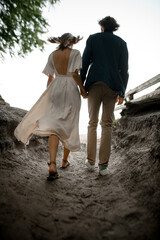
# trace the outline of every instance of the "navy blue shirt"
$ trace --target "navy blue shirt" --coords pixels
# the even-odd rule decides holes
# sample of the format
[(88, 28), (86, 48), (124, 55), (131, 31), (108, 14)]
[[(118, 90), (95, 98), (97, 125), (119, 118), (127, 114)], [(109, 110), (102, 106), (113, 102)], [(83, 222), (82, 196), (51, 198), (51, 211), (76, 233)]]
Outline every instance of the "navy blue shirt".
[(118, 91), (120, 97), (124, 97), (128, 81), (128, 51), (126, 42), (122, 39), (111, 32), (100, 32), (102, 33), (97, 33), (89, 36), (87, 40), (86, 45), (82, 58), (82, 68), (80, 73), (83, 83), (85, 83), (85, 88), (87, 92), (91, 85), (96, 82), (100, 81), (106, 83), (108, 87), (115, 91)]

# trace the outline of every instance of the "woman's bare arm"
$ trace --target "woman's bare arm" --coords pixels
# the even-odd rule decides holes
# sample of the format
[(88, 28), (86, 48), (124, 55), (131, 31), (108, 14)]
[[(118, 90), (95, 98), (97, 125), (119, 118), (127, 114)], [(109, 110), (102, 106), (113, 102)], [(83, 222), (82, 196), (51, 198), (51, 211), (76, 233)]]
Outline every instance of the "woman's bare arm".
[(81, 78), (78, 73), (78, 70), (76, 70), (76, 71), (72, 73), (72, 75), (75, 81), (79, 87), (80, 89), (81, 95), (84, 97), (82, 98), (87, 98), (87, 92), (86, 92), (82, 82)]
[(48, 77), (47, 87), (48, 87), (50, 83), (54, 80), (54, 77), (49, 74)]

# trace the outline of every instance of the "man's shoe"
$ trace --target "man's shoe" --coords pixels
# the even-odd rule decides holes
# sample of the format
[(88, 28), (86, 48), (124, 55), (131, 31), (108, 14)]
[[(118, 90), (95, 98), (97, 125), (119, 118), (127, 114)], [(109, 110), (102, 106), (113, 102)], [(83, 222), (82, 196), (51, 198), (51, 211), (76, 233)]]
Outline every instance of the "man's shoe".
[(89, 163), (88, 159), (86, 159), (85, 164), (87, 167), (89, 171), (94, 171), (95, 167), (95, 164), (93, 164)]
[(103, 176), (107, 175), (108, 171), (107, 172), (107, 167), (105, 166), (100, 166), (99, 169), (99, 173), (102, 177)]

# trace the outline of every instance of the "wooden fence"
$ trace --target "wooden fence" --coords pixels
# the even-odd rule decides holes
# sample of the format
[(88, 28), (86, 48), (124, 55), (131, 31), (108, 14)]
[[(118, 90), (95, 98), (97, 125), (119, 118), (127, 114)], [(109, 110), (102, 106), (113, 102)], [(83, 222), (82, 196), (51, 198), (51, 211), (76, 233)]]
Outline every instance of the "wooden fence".
[(160, 88), (157, 89), (149, 93), (138, 98), (134, 99), (134, 94), (135, 94), (142, 91), (143, 90), (148, 88), (160, 82), (160, 74), (158, 74), (158, 75), (147, 81), (133, 89), (129, 90), (125, 95), (124, 104), (116, 107), (115, 110), (115, 111), (120, 110), (122, 110), (126, 108), (125, 103), (128, 102), (133, 103), (137, 103), (137, 104), (148, 99), (153, 98), (160, 98)]

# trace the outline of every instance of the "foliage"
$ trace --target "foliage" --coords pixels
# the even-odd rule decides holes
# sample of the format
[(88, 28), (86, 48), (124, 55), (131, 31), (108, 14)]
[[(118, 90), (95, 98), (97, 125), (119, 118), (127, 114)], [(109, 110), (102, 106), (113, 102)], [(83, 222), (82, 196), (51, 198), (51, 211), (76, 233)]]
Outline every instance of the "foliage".
[(0, 55), (3, 59), (8, 50), (11, 56), (15, 56), (15, 53), (18, 53), (19, 56), (24, 57), (27, 53), (32, 52), (34, 48), (39, 47), (42, 51), (44, 48), (45, 41), (40, 38), (43, 33), (47, 32), (47, 28), (49, 25), (46, 20), (42, 15), (42, 11), (44, 7), (46, 7), (47, 1), (52, 5), (60, 0), (0, 0)]

